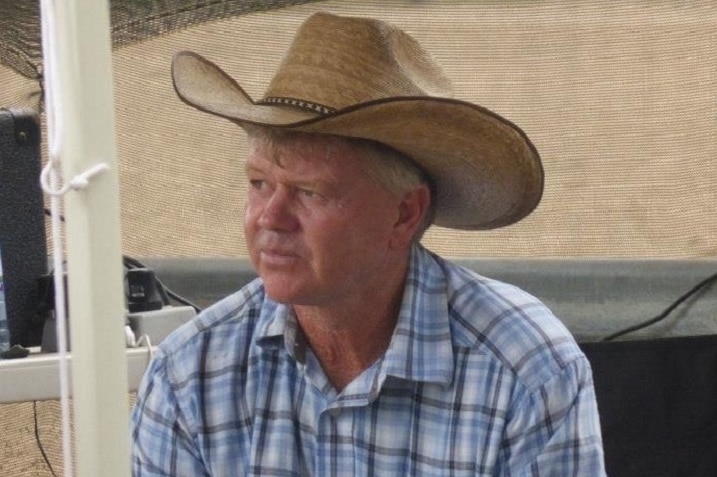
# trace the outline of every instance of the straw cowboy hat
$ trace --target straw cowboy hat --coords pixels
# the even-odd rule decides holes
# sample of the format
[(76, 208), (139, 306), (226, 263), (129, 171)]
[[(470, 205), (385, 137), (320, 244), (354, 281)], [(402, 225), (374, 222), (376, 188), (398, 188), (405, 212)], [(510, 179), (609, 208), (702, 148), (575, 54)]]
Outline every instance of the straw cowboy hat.
[(514, 124), (483, 107), (451, 98), (449, 82), (433, 59), (412, 37), (395, 27), (380, 20), (338, 16), (327, 13), (315, 13), (302, 24), (263, 99), (255, 101), (223, 70), (198, 54), (186, 51), (177, 53), (173, 59), (172, 72), (176, 92), (183, 101), (201, 110), (237, 122), (264, 125), (300, 131), (370, 139), (386, 144), (412, 158), (431, 176), (435, 187), (436, 214), (434, 224), (445, 227), (469, 230), (493, 229), (517, 222), (531, 212), (539, 203), (543, 188), (543, 171), (538, 153), (526, 135)]

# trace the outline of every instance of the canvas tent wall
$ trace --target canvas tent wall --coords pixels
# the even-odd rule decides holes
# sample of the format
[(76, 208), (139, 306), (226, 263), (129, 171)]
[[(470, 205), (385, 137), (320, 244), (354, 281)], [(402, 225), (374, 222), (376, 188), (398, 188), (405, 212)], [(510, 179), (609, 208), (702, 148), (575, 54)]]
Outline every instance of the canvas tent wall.
[[(194, 49), (225, 66), (254, 98), (260, 98), (297, 25), (311, 12), (324, 9), (343, 14), (378, 16), (401, 26), (419, 39), (436, 56), (454, 82), (455, 96), (486, 106), (520, 125), (534, 141), (544, 160), (547, 180), (544, 198), (538, 209), (522, 223), (494, 232), (473, 233), (431, 229), (425, 242), (438, 251), (452, 256), (589, 257), (714, 257), (717, 228), (717, 190), (714, 179), (716, 101), (714, 47), (715, 12), (712, 2), (580, 2), (558, 1), (520, 2), (440, 1), (317, 1), (273, 9), (284, 2), (186, 2), (112, 1), (115, 30), (115, 71), (124, 250), (138, 256), (245, 256), (241, 227), (244, 187), (241, 162), (244, 145), (242, 131), (226, 121), (200, 114), (176, 99), (167, 70), (172, 54), (179, 49)], [(0, 69), (0, 105), (38, 107), (40, 83), (21, 74), (36, 75), (42, 71), (7, 61)], [(0, 12), (4, 32), (15, 32), (24, 48), (37, 55), (24, 24), (7, 27), (11, 5), (35, 2), (3, 2)], [(172, 16), (167, 8), (187, 7)]]

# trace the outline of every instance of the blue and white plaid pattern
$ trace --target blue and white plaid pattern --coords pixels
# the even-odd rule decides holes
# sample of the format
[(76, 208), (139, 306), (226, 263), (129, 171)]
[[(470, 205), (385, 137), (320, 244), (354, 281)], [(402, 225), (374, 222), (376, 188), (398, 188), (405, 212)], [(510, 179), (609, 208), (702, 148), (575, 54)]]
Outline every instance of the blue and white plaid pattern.
[(551, 476), (602, 476), (604, 469), (599, 421), (589, 364), (566, 329), (539, 301), (517, 288), (478, 276), (415, 246), (403, 303), (394, 337), (385, 356), (339, 393), (332, 388), (310, 349), (306, 347), (290, 308), (267, 299), (258, 280), (212, 307), (168, 337), (159, 348), (145, 376), (132, 417), (134, 477), (165, 476)]

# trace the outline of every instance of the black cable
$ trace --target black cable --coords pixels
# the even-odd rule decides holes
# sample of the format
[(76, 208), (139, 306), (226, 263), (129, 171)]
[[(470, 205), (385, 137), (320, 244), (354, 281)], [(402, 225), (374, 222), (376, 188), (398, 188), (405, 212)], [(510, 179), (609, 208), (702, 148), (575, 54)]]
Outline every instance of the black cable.
[[(158, 291), (165, 306), (170, 304), (170, 298), (179, 303), (191, 307), (198, 313), (202, 311), (201, 307), (200, 307), (189, 300), (176, 293), (167, 287), (159, 278), (155, 278)], [(123, 255), (122, 258), (124, 267), (128, 269), (137, 268), (148, 268), (138, 260), (129, 256)], [(44, 211), (45, 215), (51, 217), (52, 213), (49, 209), (45, 208)], [(60, 215), (60, 220), (64, 222), (65, 220), (64, 216)]]
[(161, 285), (160, 288), (162, 290), (174, 300), (179, 303), (188, 306), (192, 307), (197, 314), (202, 311), (201, 307), (200, 307), (189, 300), (177, 294), (168, 288), (158, 279), (158, 283)]
[[(155, 282), (156, 280), (158, 290), (166, 306), (169, 304), (169, 297), (181, 304), (192, 307), (198, 314), (202, 309), (197, 305), (168, 288), (159, 278), (155, 277)], [(130, 269), (135, 268), (148, 268), (137, 259), (127, 256), (123, 256), (123, 260), (126, 268)]]
[(668, 317), (678, 306), (701, 290), (712, 284), (713, 282), (717, 281), (717, 273), (715, 273), (700, 282), (676, 300), (661, 313), (654, 317), (641, 323), (627, 327), (605, 337), (600, 340), (604, 342), (613, 340), (616, 338), (635, 331), (645, 328), (661, 321)]
[(48, 457), (42, 444), (40, 436), (39, 427), (37, 408), (37, 401), (33, 401), (34, 428), (35, 437), (37, 445), (45, 463), (53, 476), (58, 477), (54, 470)]

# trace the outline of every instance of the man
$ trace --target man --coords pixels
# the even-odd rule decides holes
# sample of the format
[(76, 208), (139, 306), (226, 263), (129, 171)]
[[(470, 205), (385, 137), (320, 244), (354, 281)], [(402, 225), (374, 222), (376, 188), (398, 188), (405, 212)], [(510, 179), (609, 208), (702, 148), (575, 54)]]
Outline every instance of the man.
[(604, 474), (600, 429), (589, 364), (566, 329), (537, 299), (514, 287), (476, 275), (434, 255), (420, 245), (420, 236), (430, 223), (466, 230), (490, 229), (514, 223), (530, 213), (541, 199), (543, 176), (538, 154), (526, 136), (514, 125), (482, 107), (448, 98), (448, 83), (436, 64), (412, 38), (385, 22), (318, 13), (305, 21), (263, 99), (255, 102), (221, 69), (198, 55), (183, 51), (173, 61), (173, 78), (178, 95), (190, 105), (239, 123), (248, 133), (246, 235), (251, 260), (260, 278), (213, 306), (168, 337), (158, 349), (143, 382), (133, 415), (133, 470), (135, 476), (332, 476), (345, 475), (598, 476)]

